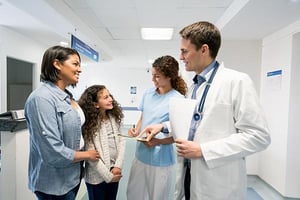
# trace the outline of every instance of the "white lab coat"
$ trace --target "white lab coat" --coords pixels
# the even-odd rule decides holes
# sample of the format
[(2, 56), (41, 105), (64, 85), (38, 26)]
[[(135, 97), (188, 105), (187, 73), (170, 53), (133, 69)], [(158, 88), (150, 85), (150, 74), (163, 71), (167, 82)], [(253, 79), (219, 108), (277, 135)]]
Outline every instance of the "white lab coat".
[[(194, 141), (199, 143), (203, 154), (203, 158), (191, 159), (191, 200), (246, 200), (246, 168), (245, 157), (266, 148), (270, 142), (269, 132), (265, 118), (260, 106), (256, 91), (252, 82), (248, 75), (232, 70), (226, 68), (221, 64), (210, 87), (205, 103), (203, 112), (204, 112), (203, 118), (198, 127), (195, 134)], [(184, 193), (183, 188), (184, 172), (182, 158), (178, 158), (175, 199), (182, 199)], [(205, 85), (203, 83), (197, 91), (197, 99), (200, 101)], [(206, 77), (207, 81), (211, 73), (209, 72)], [(190, 94), (193, 88), (190, 88)]]

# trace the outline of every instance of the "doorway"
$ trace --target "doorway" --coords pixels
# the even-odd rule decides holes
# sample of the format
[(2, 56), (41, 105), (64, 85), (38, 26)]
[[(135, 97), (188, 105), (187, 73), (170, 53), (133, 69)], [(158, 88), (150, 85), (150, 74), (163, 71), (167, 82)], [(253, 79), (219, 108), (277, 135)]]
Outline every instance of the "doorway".
[(33, 69), (34, 65), (35, 64), (24, 61), (16, 59), (9, 57), (7, 57), (7, 110), (17, 110), (24, 109), (25, 102), (27, 98), (31, 92), (33, 88)]

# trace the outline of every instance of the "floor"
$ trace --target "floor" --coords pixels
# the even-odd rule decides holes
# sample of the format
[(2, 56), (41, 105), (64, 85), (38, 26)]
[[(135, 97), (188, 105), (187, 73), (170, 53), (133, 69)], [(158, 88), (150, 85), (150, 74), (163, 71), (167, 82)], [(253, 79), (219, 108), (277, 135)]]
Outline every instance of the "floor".
[(249, 198), (249, 194), (247, 200), (287, 200), (300, 200), (299, 198), (288, 198), (284, 197), (278, 193), (278, 192), (265, 182), (257, 176), (253, 175), (248, 175), (248, 180), (247, 178), (248, 186), (249, 188), (253, 188), (254, 190), (261, 198)]
[[(282, 196), (270, 186), (262, 180), (257, 176), (253, 175), (248, 175), (248, 187), (247, 200), (300, 200), (300, 199), (292, 198), (285, 198)], [(88, 196), (85, 193), (81, 200), (88, 200)], [(123, 195), (119, 195), (117, 199), (118, 200), (124, 200), (127, 199), (123, 197), (119, 197)]]

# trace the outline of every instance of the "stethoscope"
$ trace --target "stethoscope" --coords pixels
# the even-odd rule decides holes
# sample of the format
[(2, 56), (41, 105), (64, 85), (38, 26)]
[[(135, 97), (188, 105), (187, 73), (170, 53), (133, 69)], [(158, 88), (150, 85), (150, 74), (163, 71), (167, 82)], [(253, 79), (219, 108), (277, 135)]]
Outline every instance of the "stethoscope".
[(214, 64), (214, 69), (207, 83), (201, 98), (197, 112), (194, 113), (193, 118), (196, 121), (202, 120), (203, 115), (202, 111), (203, 112), (204, 105), (208, 91), (213, 80), (218, 69), (219, 65), (219, 64), (216, 60), (215, 66)]

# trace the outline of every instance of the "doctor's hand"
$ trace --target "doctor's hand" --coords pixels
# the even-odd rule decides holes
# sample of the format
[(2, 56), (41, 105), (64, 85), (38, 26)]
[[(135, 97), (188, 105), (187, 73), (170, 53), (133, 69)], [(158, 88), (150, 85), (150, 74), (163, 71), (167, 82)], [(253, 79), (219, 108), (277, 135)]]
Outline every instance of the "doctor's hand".
[(146, 133), (147, 135), (147, 140), (149, 141), (156, 135), (160, 132), (161, 132), (163, 128), (163, 124), (153, 124), (155, 125), (150, 125), (146, 126), (144, 130), (140, 133)]
[(177, 152), (178, 156), (181, 156), (185, 158), (198, 158), (202, 157), (202, 153), (201, 148), (199, 144), (195, 142), (182, 139), (177, 139), (175, 140), (176, 144)]
[(153, 138), (149, 141), (141, 141), (149, 148), (162, 144), (161, 143), (160, 141), (162, 140), (155, 138)]

